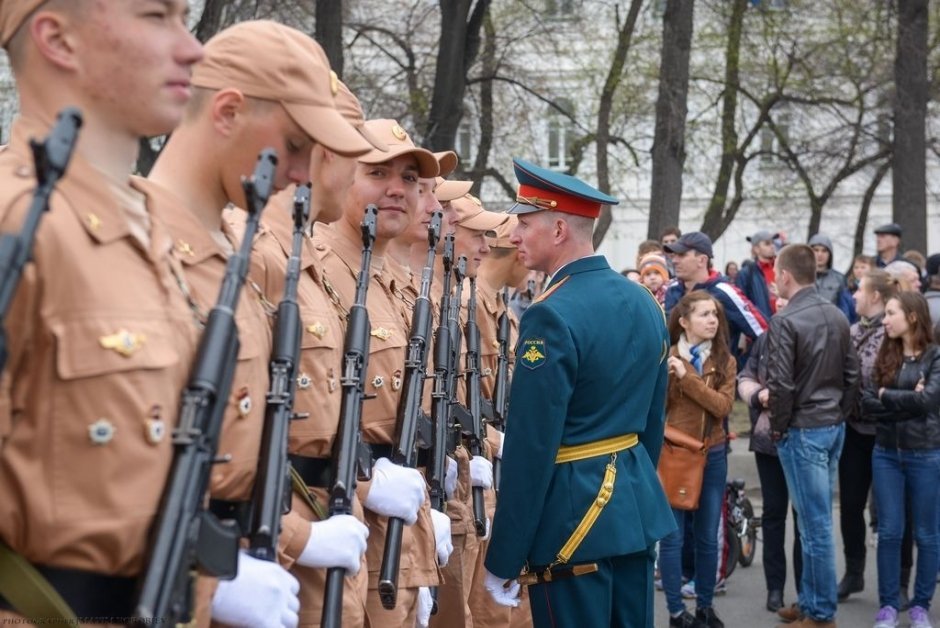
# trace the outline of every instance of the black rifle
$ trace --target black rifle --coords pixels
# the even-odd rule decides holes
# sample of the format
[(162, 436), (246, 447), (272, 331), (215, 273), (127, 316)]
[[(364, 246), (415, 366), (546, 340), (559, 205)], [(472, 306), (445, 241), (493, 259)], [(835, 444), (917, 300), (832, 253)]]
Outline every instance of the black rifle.
[[(410, 337), (405, 362), (404, 388), (398, 404), (397, 444), (392, 452), (391, 459), (393, 463), (412, 468), (417, 466), (417, 435), (423, 412), (421, 408), (431, 327), (433, 320), (430, 292), (433, 275), (435, 252), (441, 229), (442, 213), (434, 212), (428, 230), (428, 246), (427, 260), (422, 272), (419, 296), (414, 303)], [(384, 551), (378, 583), (379, 594), (384, 608), (392, 609), (396, 606), (404, 520), (392, 516), (388, 521)]]
[(33, 245), (41, 218), (49, 208), (49, 201), (55, 185), (65, 173), (73, 151), (82, 122), (82, 117), (78, 109), (69, 107), (58, 114), (56, 123), (44, 141), (29, 140), (33, 156), (37, 186), (19, 234), (0, 234), (0, 374), (4, 370), (8, 354), (5, 326), (1, 324), (6, 318), (25, 266), (31, 258)]
[(190, 618), (196, 566), (210, 575), (225, 579), (236, 577), (239, 528), (221, 522), (205, 507), (212, 465), (218, 462), (216, 456), (239, 348), (235, 313), (249, 267), (250, 253), (262, 211), (270, 195), (277, 158), (273, 150), (265, 149), (260, 155), (253, 176), (243, 182), (247, 205), (248, 217), (241, 247), (228, 261), (217, 302), (210, 312), (200, 340), (196, 360), (182, 396), (179, 423), (173, 434), (174, 458), (153, 532), (152, 541), (132, 624), (150, 626), (155, 617), (170, 624), (187, 623)]
[(306, 225), (310, 210), (310, 189), (308, 185), (297, 186), (293, 207), (293, 233), (291, 254), (287, 264), (284, 294), (278, 306), (271, 363), (269, 367), (270, 387), (266, 400), (265, 424), (262, 435), (258, 471), (253, 488), (251, 524), (249, 534), (249, 554), (260, 559), (275, 561), (282, 516), (291, 510), (291, 484), (288, 451), (289, 424), (292, 419), (301, 417), (293, 413), (300, 348), (302, 323), (297, 298)]
[[(469, 411), (469, 425), (464, 425), (463, 436), (472, 457), (483, 456), (483, 441), (485, 437), (485, 429), (482, 416), (482, 403), (480, 359), (480, 335), (476, 317), (476, 278), (469, 277), (470, 290), (465, 331), (467, 344), (466, 359), (466, 375), (467, 403)], [(483, 491), (482, 487), (474, 486), (472, 492), (473, 519), (477, 535), (483, 537), (486, 533), (486, 520)]]
[(447, 384), (447, 390), (450, 401), (448, 408), (448, 435), (447, 451), (452, 452), (456, 449), (457, 437), (462, 432), (462, 426), (470, 423), (471, 419), (468, 408), (459, 403), (457, 385), (457, 381), (460, 376), (460, 368), (459, 359), (461, 351), (461, 342), (463, 337), (459, 317), (462, 300), (463, 281), (466, 276), (467, 258), (460, 256), (453, 268), (454, 277), (456, 284), (455, 294), (451, 300), (448, 315), (448, 325), (450, 340), (449, 369)]
[[(508, 356), (511, 326), (509, 317), (508, 298), (508, 288), (504, 288), (501, 294), (503, 306), (503, 311), (500, 315), (497, 322), (497, 341), (499, 346), (498, 351), (496, 377), (493, 396), (493, 418), (492, 423), (495, 428), (501, 432), (505, 432), (506, 426), (506, 417), (508, 413), (508, 387), (509, 383), (508, 370), (509, 357)], [(494, 456), (493, 465), (494, 487), (498, 492), (501, 476), (501, 459)]]
[[(352, 506), (356, 483), (361, 437), (360, 426), (363, 402), (365, 398), (364, 382), (368, 364), (370, 331), (370, 323), (366, 302), (371, 273), (371, 262), (373, 246), (376, 235), (377, 209), (374, 205), (368, 205), (361, 227), (363, 247), (360, 271), (357, 276), (354, 303), (349, 309), (344, 344), (344, 360), (341, 381), (342, 390), (339, 434), (334, 446), (332, 476), (329, 500), (329, 515), (352, 514)], [(324, 628), (339, 628), (342, 624), (342, 600), (346, 570), (340, 566), (327, 569), (327, 574), (321, 623)]]
[(432, 416), (433, 438), (431, 450), (431, 460), (428, 470), (428, 479), (431, 507), (444, 513), (447, 499), (445, 487), (447, 443), (450, 397), (448, 385), (452, 368), (450, 362), (451, 358), (450, 335), (448, 320), (451, 298), (451, 275), (454, 251), (454, 233), (445, 235), (442, 261), (444, 270), (439, 324), (435, 334), (435, 362), (434, 381), (432, 393)]

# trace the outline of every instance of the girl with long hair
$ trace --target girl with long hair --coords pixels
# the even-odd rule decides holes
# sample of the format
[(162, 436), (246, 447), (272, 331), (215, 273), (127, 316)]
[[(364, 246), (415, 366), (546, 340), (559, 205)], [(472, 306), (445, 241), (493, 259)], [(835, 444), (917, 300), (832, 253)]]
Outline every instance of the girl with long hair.
[(887, 301), (884, 314), (885, 338), (879, 350), (872, 385), (863, 391), (862, 408), (863, 416), (877, 421), (872, 463), (873, 484), (878, 513), (878, 537), (877, 560), (880, 609), (875, 620), (874, 628), (893, 628), (898, 625), (900, 568), (900, 555), (906, 515), (905, 498), (909, 501), (914, 539), (918, 547), (914, 593), (909, 611), (911, 628), (930, 628), (928, 610), (935, 590), (940, 554), (938, 527), (940, 523), (940, 418), (940, 348), (934, 343), (927, 302), (919, 292), (900, 292)]
[(707, 449), (707, 459), (699, 502), (694, 518), (696, 612), (694, 616), (686, 610), (681, 593), (681, 558), (686, 510), (674, 510), (678, 530), (660, 541), (659, 565), (670, 616), (670, 626), (684, 628), (723, 628), (724, 624), (717, 616), (712, 606), (718, 560), (717, 539), (727, 473), (726, 436), (722, 421), (730, 414), (734, 398), (736, 363), (728, 347), (728, 327), (721, 304), (706, 291), (693, 291), (683, 297), (670, 313), (669, 330), (672, 344), (668, 364), (670, 374), (666, 408), (667, 424), (697, 439), (703, 440)]

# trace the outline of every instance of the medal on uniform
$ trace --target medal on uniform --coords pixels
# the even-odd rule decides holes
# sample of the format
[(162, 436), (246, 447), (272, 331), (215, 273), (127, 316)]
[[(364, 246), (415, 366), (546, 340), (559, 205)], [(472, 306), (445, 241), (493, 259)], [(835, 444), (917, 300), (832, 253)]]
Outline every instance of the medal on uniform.
[(117, 428), (107, 418), (100, 418), (88, 427), (89, 438), (94, 445), (105, 445), (113, 439)]
[(238, 412), (241, 417), (246, 417), (250, 412), (252, 408), (252, 402), (248, 387), (242, 387), (237, 394), (237, 404)]
[(155, 405), (151, 408), (149, 416), (144, 422), (145, 437), (150, 444), (155, 445), (159, 443), (164, 439), (166, 432), (166, 425), (162, 419), (161, 406)]
[(297, 380), (297, 385), (299, 389), (305, 390), (311, 387), (312, 381), (311, 377), (307, 374), (302, 372), (298, 375)]
[(125, 357), (129, 357), (142, 347), (146, 340), (146, 335), (132, 333), (123, 328), (113, 334), (99, 337), (99, 344), (105, 349), (112, 350)]

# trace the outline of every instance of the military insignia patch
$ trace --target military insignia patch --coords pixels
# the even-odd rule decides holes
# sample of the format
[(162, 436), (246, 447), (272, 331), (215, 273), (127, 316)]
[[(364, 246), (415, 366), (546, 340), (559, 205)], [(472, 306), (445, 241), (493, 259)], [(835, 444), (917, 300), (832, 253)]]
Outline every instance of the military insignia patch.
[(526, 367), (532, 369), (537, 368), (545, 363), (547, 356), (547, 351), (544, 339), (536, 338), (533, 338), (522, 341), (521, 363)]

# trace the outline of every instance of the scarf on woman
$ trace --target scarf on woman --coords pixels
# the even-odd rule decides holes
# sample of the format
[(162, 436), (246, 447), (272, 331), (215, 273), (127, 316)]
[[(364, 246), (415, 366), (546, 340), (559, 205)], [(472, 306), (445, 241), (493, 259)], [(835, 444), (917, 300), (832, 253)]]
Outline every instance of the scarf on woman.
[(707, 340), (697, 345), (690, 345), (685, 334), (681, 333), (677, 346), (679, 355), (691, 363), (699, 375), (702, 374), (704, 364), (710, 356), (712, 341)]

